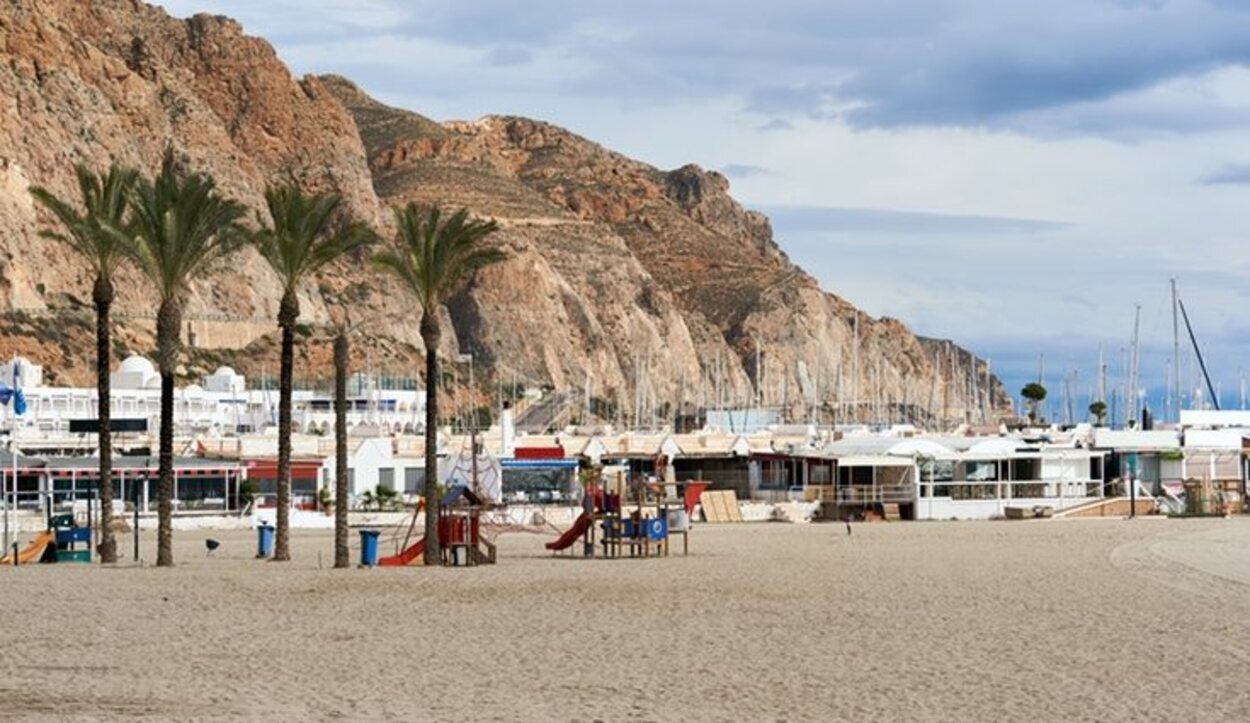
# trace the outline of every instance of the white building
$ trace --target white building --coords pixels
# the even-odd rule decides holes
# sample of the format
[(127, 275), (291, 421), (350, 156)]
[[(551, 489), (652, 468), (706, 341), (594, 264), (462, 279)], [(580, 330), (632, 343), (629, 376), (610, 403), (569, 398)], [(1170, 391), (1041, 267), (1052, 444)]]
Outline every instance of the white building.
[(1003, 515), (1008, 507), (1049, 507), (1056, 512), (1104, 498), (1104, 453), (1072, 445), (1055, 445), (1008, 437), (921, 437), (903, 438), (879, 435), (861, 435), (834, 441), (818, 449), (752, 454), (752, 497), (775, 478), (820, 501), (839, 516), (896, 505), (902, 519), (987, 519)]
[[(222, 436), (258, 431), (277, 425), (279, 392), (275, 389), (247, 389), (245, 378), (226, 366), (203, 378), (202, 385), (191, 384), (175, 390), (176, 433), (182, 436)], [(41, 367), (18, 359), (28, 410), (20, 420), (22, 439), (30, 441), (51, 437), (70, 437), (70, 421), (96, 419), (96, 390), (92, 387), (43, 387)], [(380, 389), (377, 384), (360, 382), (356, 386), (360, 394), (348, 395), (348, 428), (369, 425), (377, 434), (386, 435), (420, 431), (424, 417), (424, 391)], [(160, 377), (153, 363), (144, 357), (132, 356), (123, 361), (110, 376), (112, 419), (146, 419), (150, 434), (158, 430), (160, 414)], [(312, 390), (293, 391), (293, 428), (320, 435), (332, 432), (334, 421), (332, 393)], [(4, 365), (12, 375), (13, 361)], [(5, 419), (5, 429), (13, 422)]]

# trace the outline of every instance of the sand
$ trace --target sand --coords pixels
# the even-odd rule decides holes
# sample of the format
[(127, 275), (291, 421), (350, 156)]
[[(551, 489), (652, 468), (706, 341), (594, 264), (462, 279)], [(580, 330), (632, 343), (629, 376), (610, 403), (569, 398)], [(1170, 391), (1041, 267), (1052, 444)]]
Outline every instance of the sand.
[[(318, 569), (318, 553), (329, 563), (332, 542), (326, 533), (296, 534), (292, 564), (256, 562), (250, 533), (178, 533), (176, 569), (59, 565), (0, 570), (0, 608), (8, 612), (0, 629), (0, 718), (7, 720), (167, 719), (374, 720), (1244, 720), (1250, 704), (1246, 673), (1250, 661), (1250, 519), (862, 524), (848, 538), (842, 526), (763, 524), (700, 527), (693, 532), (691, 557), (641, 561), (553, 559), (542, 550), (542, 536), (502, 537), (499, 566), (468, 569)], [(212, 536), (225, 542), (215, 557), (206, 558), (202, 539)]]

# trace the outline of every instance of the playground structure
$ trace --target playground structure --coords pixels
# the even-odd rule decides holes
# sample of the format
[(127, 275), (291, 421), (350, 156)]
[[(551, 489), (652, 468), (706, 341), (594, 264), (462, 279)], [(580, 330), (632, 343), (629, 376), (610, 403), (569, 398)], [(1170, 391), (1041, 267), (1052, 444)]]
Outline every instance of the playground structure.
[[(584, 482), (581, 513), (570, 528), (545, 545), (547, 549), (556, 552), (573, 549), (580, 540), (582, 556), (590, 559), (598, 555), (608, 559), (668, 556), (672, 535), (682, 535), (682, 555), (688, 554), (690, 505), (674, 493), (676, 485), (638, 481), (627, 483), (624, 470), (618, 469), (601, 475), (598, 483), (588, 480)], [(626, 512), (623, 505), (632, 498), (633, 510)]]
[[(483, 536), (481, 515), (486, 506), (483, 499), (465, 485), (456, 485), (440, 499), (437, 525), (441, 562), (445, 566), (474, 566), (482, 564), (494, 564), (497, 558), (495, 543)], [(417, 518), (426, 507), (422, 500), (414, 510), (402, 549), (395, 554), (378, 560), (378, 565), (388, 567), (424, 564), (425, 538), (421, 537), (414, 542), (409, 543)]]
[[(62, 514), (49, 517), (47, 529), (39, 533), (25, 548), (17, 549), (17, 543), (13, 543), (15, 549), (0, 559), (0, 565), (18, 565), (36, 562), (48, 563), (55, 562), (78, 562), (89, 563), (91, 559), (92, 529), (88, 526), (77, 526), (73, 514)], [(77, 549), (81, 543), (83, 549)]]
[(1235, 500), (1239, 499), (1238, 483), (1200, 478), (1191, 478), (1183, 481), (1183, 511), (1174, 516), (1200, 517), (1227, 516), (1236, 510)]

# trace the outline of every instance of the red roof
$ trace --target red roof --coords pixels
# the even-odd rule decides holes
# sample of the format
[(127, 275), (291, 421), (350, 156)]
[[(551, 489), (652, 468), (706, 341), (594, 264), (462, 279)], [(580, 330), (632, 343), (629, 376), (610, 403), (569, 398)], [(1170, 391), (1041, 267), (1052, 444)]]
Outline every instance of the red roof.
[(515, 459), (563, 459), (565, 456), (565, 449), (561, 446), (557, 445), (546, 447), (519, 447), (515, 449)]

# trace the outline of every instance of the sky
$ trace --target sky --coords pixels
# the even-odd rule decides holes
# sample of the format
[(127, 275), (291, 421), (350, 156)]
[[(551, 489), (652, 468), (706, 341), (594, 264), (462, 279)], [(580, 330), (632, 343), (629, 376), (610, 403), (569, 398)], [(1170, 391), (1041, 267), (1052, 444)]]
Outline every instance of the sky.
[[(1077, 416), (1096, 392), (1101, 347), (1111, 390), (1125, 388), (1136, 310), (1140, 305), (1140, 378), (1149, 402), (1161, 415), (1173, 356), (1169, 278), (1175, 278), (1224, 407), (1240, 407), (1250, 323), (1243, 315), (1250, 287), (1250, 0), (1052, 0), (1038, 4), (997, 0), (873, 0), (556, 2), (373, 0), (168, 0), (162, 4), (175, 15), (209, 12), (236, 17), (248, 32), (266, 37), (296, 73), (342, 73), (382, 101), (443, 121), (510, 113), (548, 120), (662, 169), (694, 163), (726, 174), (736, 199), (771, 216), (778, 243), (823, 285), (874, 315), (897, 317), (922, 335), (952, 338), (989, 360), (1013, 395), (1042, 369), (1054, 418), (1063, 416), (1061, 389), (1069, 388)], [(1198, 365), (1187, 348), (1179, 363), (1188, 406), (1197, 405)]]

